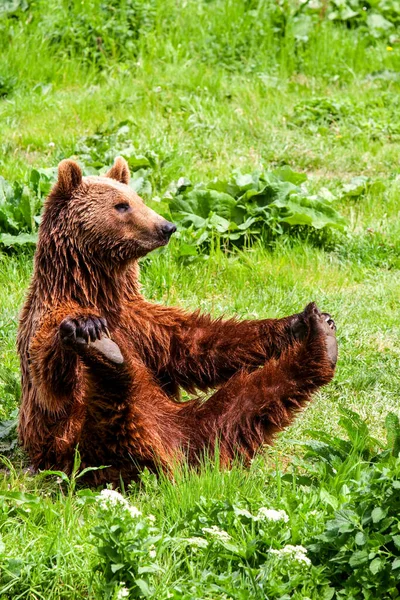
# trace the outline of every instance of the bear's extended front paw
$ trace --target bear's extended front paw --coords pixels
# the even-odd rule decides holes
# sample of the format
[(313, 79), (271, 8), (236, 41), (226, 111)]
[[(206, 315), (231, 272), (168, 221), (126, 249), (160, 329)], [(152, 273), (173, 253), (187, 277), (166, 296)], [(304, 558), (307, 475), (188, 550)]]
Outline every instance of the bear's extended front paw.
[(61, 341), (66, 344), (85, 343), (95, 342), (103, 337), (110, 337), (106, 319), (102, 317), (89, 316), (89, 317), (74, 318), (68, 317), (63, 320), (60, 325), (60, 331)]
[(112, 363), (120, 365), (124, 363), (124, 359), (118, 345), (110, 339), (110, 335), (105, 318), (92, 316), (83, 318), (67, 318), (62, 321), (59, 328), (61, 341), (65, 347), (75, 350), (84, 360), (94, 359), (97, 361), (99, 357), (105, 358)]

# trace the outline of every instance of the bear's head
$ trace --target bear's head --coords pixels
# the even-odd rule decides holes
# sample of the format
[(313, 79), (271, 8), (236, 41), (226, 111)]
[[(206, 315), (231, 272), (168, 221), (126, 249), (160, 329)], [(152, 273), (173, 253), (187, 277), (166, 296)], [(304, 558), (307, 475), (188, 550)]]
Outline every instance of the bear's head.
[(122, 157), (118, 157), (113, 166), (104, 176), (91, 176), (83, 177), (79, 166), (74, 160), (63, 160), (58, 166), (58, 179), (46, 203), (41, 228), (46, 239), (61, 244), (67, 244), (102, 261), (117, 263), (139, 258), (156, 248), (167, 244), (172, 233), (176, 231), (176, 227), (144, 204), (143, 200), (138, 195), (128, 184), (130, 177), (128, 164)]

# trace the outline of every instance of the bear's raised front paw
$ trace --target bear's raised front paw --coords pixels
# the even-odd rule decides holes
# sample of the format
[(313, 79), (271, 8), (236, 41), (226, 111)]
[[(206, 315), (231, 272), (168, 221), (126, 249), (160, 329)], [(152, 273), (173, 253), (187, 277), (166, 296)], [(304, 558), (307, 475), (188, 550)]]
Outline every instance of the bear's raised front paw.
[(110, 337), (106, 319), (102, 317), (89, 316), (91, 317), (73, 318), (67, 317), (60, 323), (60, 335), (63, 343), (90, 343), (99, 340), (103, 337)]
[(66, 347), (73, 348), (84, 357), (84, 349), (89, 347), (91, 352), (97, 352), (114, 364), (124, 364), (124, 359), (118, 345), (110, 339), (110, 334), (107, 325), (106, 319), (102, 317), (95, 317), (92, 316), (83, 318), (65, 318), (60, 325), (60, 333), (61, 341)]

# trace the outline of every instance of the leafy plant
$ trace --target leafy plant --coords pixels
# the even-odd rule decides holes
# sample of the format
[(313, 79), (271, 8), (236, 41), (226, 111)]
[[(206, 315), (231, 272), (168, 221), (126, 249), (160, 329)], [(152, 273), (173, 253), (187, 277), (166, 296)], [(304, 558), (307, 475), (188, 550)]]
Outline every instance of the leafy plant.
[(156, 558), (161, 538), (158, 528), (154, 526), (154, 517), (150, 515), (146, 517), (135, 507), (130, 504), (119, 492), (109, 489), (105, 489), (97, 496), (97, 506), (99, 523), (93, 530), (92, 543), (97, 546), (100, 562), (96, 568), (101, 574), (102, 583), (101, 588), (106, 598), (124, 597), (123, 593), (131, 598), (140, 598), (149, 596), (152, 592), (150, 581), (152, 574), (156, 573), (159, 569)]
[[(176, 220), (184, 231), (180, 249), (180, 256), (196, 256), (215, 235), (225, 244), (241, 245), (246, 241), (250, 242), (260, 237), (269, 238), (289, 232), (295, 226), (315, 231), (335, 229), (343, 231), (347, 223), (333, 206), (334, 196), (324, 188), (317, 194), (310, 194), (303, 184), (307, 178), (305, 174), (293, 172), (289, 167), (282, 167), (271, 171), (258, 171), (251, 174), (236, 173), (228, 180), (214, 180), (207, 184), (192, 185), (185, 177), (170, 185), (161, 202), (155, 205), (156, 210)], [(5, 246), (15, 246), (35, 243), (43, 201), (55, 179), (55, 169), (38, 170), (32, 169), (26, 186), (16, 182), (12, 184), (0, 177), (0, 242)], [(159, 158), (153, 153), (139, 154), (129, 138), (129, 125), (121, 122), (116, 132), (107, 134), (98, 133), (80, 140), (77, 148), (80, 159), (84, 162), (84, 174), (97, 173), (101, 164), (102, 173), (118, 154), (126, 158), (134, 175), (129, 184), (138, 193), (148, 198), (152, 195), (152, 182), (160, 169)]]
[(32, 169), (26, 185), (19, 182), (10, 183), (0, 176), (0, 242), (5, 246), (10, 246), (30, 244), (35, 244), (37, 237), (36, 233), (40, 219), (40, 213), (44, 199), (50, 189), (51, 183), (54, 173), (54, 169), (46, 170), (40, 170)]
[(400, 523), (399, 519), (400, 501), (400, 425), (398, 416), (390, 412), (386, 419), (387, 439), (386, 449), (380, 450), (383, 445), (370, 436), (367, 425), (356, 413), (342, 408), (342, 416), (339, 423), (346, 430), (348, 440), (330, 436), (324, 432), (310, 432), (313, 438), (303, 444), (308, 450), (300, 465), (312, 476), (311, 492), (319, 490), (320, 499), (327, 503), (333, 515), (324, 522), (323, 531), (307, 544), (313, 564), (324, 566), (324, 571), (335, 591), (335, 598), (359, 598), (374, 599), (380, 597), (394, 598), (398, 596), (398, 585), (400, 573)]
[(183, 228), (189, 228), (194, 234), (194, 241), (189, 239), (193, 245), (202, 246), (215, 234), (226, 244), (241, 244), (246, 240), (253, 240), (260, 236), (268, 238), (288, 232), (294, 225), (312, 230), (332, 229), (345, 230), (346, 220), (331, 206), (334, 196), (324, 189), (318, 194), (311, 195), (303, 185), (307, 178), (305, 174), (293, 172), (289, 167), (283, 167), (270, 171), (258, 171), (251, 174), (235, 174), (228, 180), (214, 180), (207, 184), (192, 185), (190, 181), (182, 178), (171, 187), (165, 198), (172, 217)]
[(10, 418), (2, 421), (0, 421), (0, 453), (5, 454), (12, 451), (16, 446), (18, 442), (17, 429), (18, 409), (15, 409), (10, 416)]

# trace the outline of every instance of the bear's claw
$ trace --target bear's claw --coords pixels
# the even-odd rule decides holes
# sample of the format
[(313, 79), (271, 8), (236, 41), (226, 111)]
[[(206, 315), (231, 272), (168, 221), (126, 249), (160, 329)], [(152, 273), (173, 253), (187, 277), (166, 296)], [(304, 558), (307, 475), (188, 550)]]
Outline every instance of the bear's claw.
[(101, 317), (89, 316), (91, 317), (73, 318), (68, 317), (61, 322), (60, 327), (60, 335), (62, 341), (68, 343), (68, 341), (75, 342), (79, 338), (83, 339), (86, 343), (94, 342), (105, 336), (109, 338), (110, 334), (107, 326), (107, 322), (105, 318)]

